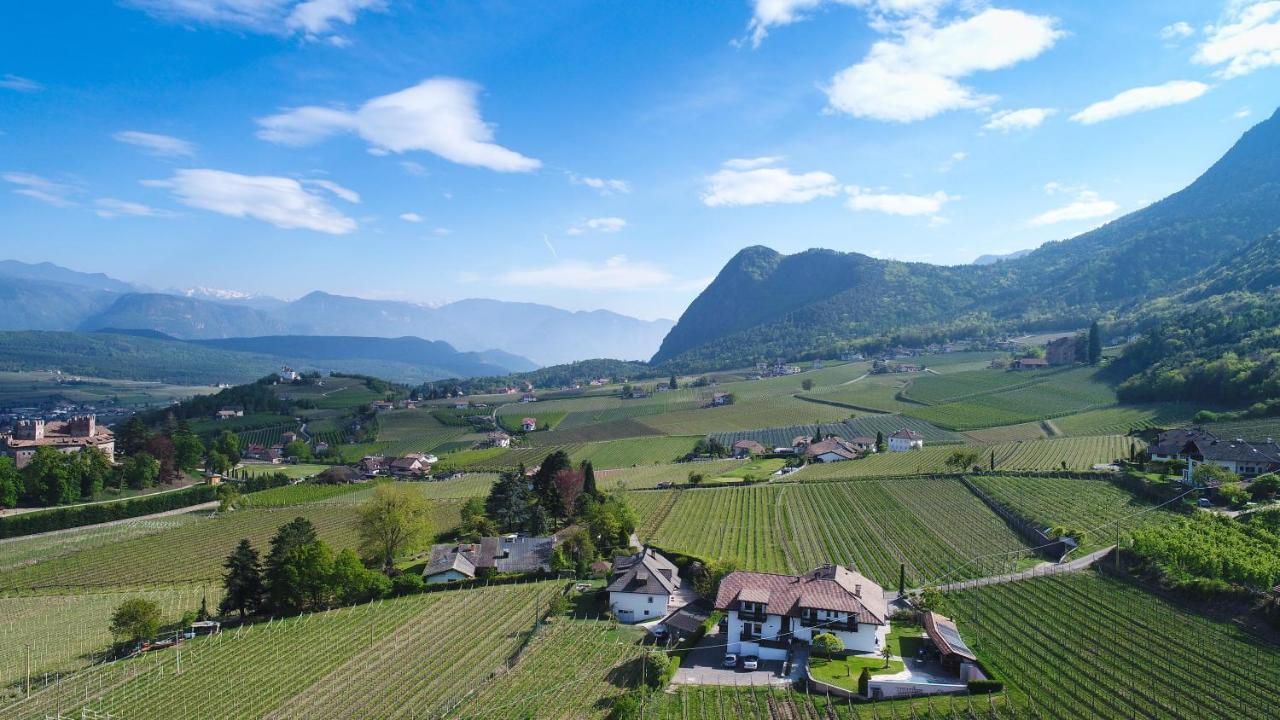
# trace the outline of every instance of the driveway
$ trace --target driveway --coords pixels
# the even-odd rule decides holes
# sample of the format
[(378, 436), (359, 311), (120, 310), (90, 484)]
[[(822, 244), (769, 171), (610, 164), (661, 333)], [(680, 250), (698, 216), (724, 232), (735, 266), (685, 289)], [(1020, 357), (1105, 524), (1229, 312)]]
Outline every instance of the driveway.
[[(686, 657), (672, 679), (673, 685), (743, 685), (747, 686), (788, 685), (795, 680), (783, 674), (783, 661), (760, 661), (760, 669), (753, 671), (723, 667), (722, 663), (725, 652), (724, 639), (716, 628), (705, 636)], [(797, 663), (797, 667), (803, 667), (803, 663)]]

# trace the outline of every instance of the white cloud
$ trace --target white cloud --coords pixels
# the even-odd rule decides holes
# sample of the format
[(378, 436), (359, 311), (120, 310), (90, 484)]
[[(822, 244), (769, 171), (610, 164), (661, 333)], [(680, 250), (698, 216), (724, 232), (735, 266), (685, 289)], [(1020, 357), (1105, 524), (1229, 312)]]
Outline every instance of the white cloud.
[(1233, 113), (1233, 117), (1237, 119), (1242, 119), (1250, 117), (1252, 115), (1252, 111), (1250, 107), (1244, 106), (1239, 109)]
[(953, 152), (950, 157), (939, 165), (939, 172), (945, 173), (948, 172), (961, 162), (962, 162), (969, 156), (966, 152), (961, 151)]
[(762, 167), (773, 165), (784, 159), (784, 156), (765, 156), (754, 158), (737, 158), (728, 160), (723, 163), (723, 167), (735, 170), (750, 170)]
[(753, 13), (748, 25), (749, 39), (753, 47), (759, 47), (771, 28), (789, 25), (804, 20), (823, 5), (834, 4), (866, 8), (880, 21), (887, 17), (894, 18), (902, 16), (932, 18), (940, 7), (947, 4), (952, 0), (752, 0)]
[(958, 82), (974, 72), (999, 70), (1038, 56), (1053, 45), (1063, 34), (1056, 26), (1055, 18), (1027, 14), (1016, 10), (987, 9), (974, 16), (938, 27), (929, 22), (914, 21), (894, 26), (897, 39), (877, 41), (862, 61), (836, 74), (826, 89), (830, 109), (857, 117), (886, 121), (909, 122), (925, 119), (950, 110), (986, 107), (997, 99)]
[(6, 182), (19, 186), (12, 192), (57, 207), (71, 207), (78, 204), (70, 198), (79, 192), (78, 188), (70, 184), (53, 181), (35, 174), (20, 172), (5, 172), (0, 178)]
[(500, 284), (512, 286), (552, 288), (571, 290), (633, 290), (668, 285), (674, 277), (653, 263), (629, 260), (626, 255), (616, 255), (600, 263), (572, 260), (567, 260), (543, 267), (508, 271), (497, 278)]
[(331, 43), (340, 46), (347, 44), (344, 39), (329, 35), (337, 23), (350, 25), (355, 23), (360, 11), (385, 11), (386, 0), (125, 0), (128, 4), (143, 10), (154, 17), (173, 22), (203, 24), (212, 26), (229, 27), (267, 34), (286, 36), (297, 34), (313, 39), (326, 36)]
[(193, 143), (173, 136), (129, 130), (115, 133), (111, 137), (120, 142), (137, 146), (146, 150), (149, 154), (166, 157), (189, 157), (195, 155), (195, 147)]
[(526, 172), (539, 168), (540, 162), (494, 143), (492, 127), (481, 118), (477, 104), (480, 87), (473, 83), (453, 78), (438, 77), (425, 80), (405, 90), (373, 98), (354, 111), (314, 106), (302, 107), (259, 119), (258, 137), (269, 142), (290, 145), (307, 145), (341, 132), (354, 132), (372, 144), (371, 151), (401, 153), (417, 150), (430, 152), (458, 164), (483, 167), (502, 172)]
[(1037, 227), (1065, 222), (1091, 219), (1103, 217), (1113, 214), (1119, 209), (1119, 205), (1113, 201), (1101, 199), (1098, 194), (1084, 186), (1068, 186), (1053, 181), (1045, 185), (1045, 193), (1051, 196), (1064, 194), (1072, 196), (1073, 200), (1068, 204), (1037, 215), (1028, 221), (1029, 225)]
[(619, 179), (609, 179), (596, 177), (580, 176), (571, 172), (569, 175), (570, 181), (574, 184), (583, 185), (596, 190), (602, 195), (606, 196), (614, 194), (628, 194), (630, 191), (630, 185), (627, 181)]
[(993, 113), (983, 127), (988, 130), (998, 131), (1004, 133), (1015, 131), (1032, 129), (1039, 126), (1049, 117), (1056, 114), (1057, 110), (1050, 108), (1042, 108), (1034, 107), (1016, 110), (1004, 110)]
[(1174, 41), (1191, 36), (1194, 32), (1193, 27), (1188, 23), (1184, 21), (1178, 21), (1162, 28), (1159, 34), (1161, 38), (1167, 41)]
[(1110, 99), (1094, 103), (1083, 110), (1071, 116), (1070, 120), (1088, 125), (1132, 114), (1184, 103), (1198, 98), (1210, 89), (1208, 85), (1195, 81), (1171, 81), (1160, 85), (1134, 88), (1120, 93)]
[(0, 88), (18, 91), (19, 92), (31, 93), (39, 91), (43, 89), (43, 85), (31, 79), (16, 75), (10, 74), (6, 74), (0, 77)]
[(440, 236), (449, 236), (452, 232), (449, 228), (441, 227), (437, 227), (433, 229), (433, 234)]
[(419, 214), (411, 212), (407, 212), (399, 215), (399, 219), (411, 223), (420, 223), (424, 221), (424, 218)]
[(398, 163), (404, 171), (409, 174), (419, 176), (427, 175), (427, 169), (419, 163), (409, 160), (403, 160)]
[[(817, 171), (795, 174), (784, 168), (759, 166), (762, 161), (776, 162), (778, 158), (759, 158), (752, 160), (738, 159), (727, 161), (722, 169), (707, 178), (707, 187), (701, 197), (704, 204), (710, 207), (786, 203), (804, 203), (820, 197), (835, 195), (839, 189), (835, 177), (827, 172)], [(740, 171), (732, 168), (736, 166), (752, 168)]]
[(1193, 57), (1194, 62), (1205, 65), (1223, 66), (1216, 72), (1221, 78), (1228, 79), (1248, 74), (1256, 70), (1280, 64), (1280, 1), (1270, 0), (1255, 2), (1244, 0), (1234, 0), (1228, 4), (1224, 22), (1207, 29), (1207, 37)]
[(302, 182), (291, 178), (270, 176), (251, 176), (211, 169), (181, 169), (168, 180), (143, 181), (147, 186), (168, 188), (179, 202), (189, 206), (239, 218), (250, 217), (285, 229), (307, 229), (330, 234), (345, 234), (357, 230), (357, 222), (331, 206), (322, 195), (307, 189)]
[(615, 233), (620, 231), (626, 227), (626, 220), (620, 217), (599, 217), (588, 219), (570, 228), (567, 232), (571, 235), (579, 235), (585, 232), (590, 231), (605, 233)]
[(319, 179), (305, 179), (301, 181), (307, 185), (318, 187), (326, 190), (343, 200), (350, 203), (357, 204), (362, 201), (358, 193), (345, 187), (331, 181)]
[(849, 186), (844, 189), (848, 196), (846, 206), (856, 211), (871, 211), (903, 216), (935, 216), (942, 208), (945, 203), (957, 199), (941, 191), (926, 195), (898, 194), (877, 192), (873, 189), (856, 186)]
[(103, 218), (114, 218), (122, 215), (144, 217), (171, 217), (173, 213), (136, 202), (126, 201), (113, 198), (99, 198), (94, 201), (96, 215)]

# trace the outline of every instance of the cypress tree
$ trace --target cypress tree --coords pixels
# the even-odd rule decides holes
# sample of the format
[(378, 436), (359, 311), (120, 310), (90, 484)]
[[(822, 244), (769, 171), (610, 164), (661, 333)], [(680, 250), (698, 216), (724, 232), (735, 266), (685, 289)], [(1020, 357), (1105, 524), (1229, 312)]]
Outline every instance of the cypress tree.
[(1100, 361), (1102, 354), (1102, 342), (1099, 325), (1096, 320), (1090, 326), (1088, 338), (1088, 360), (1089, 364), (1096, 364)]
[(583, 495), (598, 499), (601, 495), (597, 487), (593, 464), (590, 460), (581, 462), (581, 470), (584, 478), (583, 487)]

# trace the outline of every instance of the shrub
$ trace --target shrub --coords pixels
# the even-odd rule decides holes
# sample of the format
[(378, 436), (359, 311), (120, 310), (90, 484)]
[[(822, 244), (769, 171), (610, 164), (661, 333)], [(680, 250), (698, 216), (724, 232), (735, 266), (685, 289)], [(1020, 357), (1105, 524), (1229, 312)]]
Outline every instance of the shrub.
[(824, 657), (830, 658), (834, 655), (843, 651), (844, 647), (842, 642), (838, 637), (831, 633), (823, 632), (813, 637), (812, 646), (815, 652)]
[(863, 667), (858, 680), (858, 692), (865, 697), (865, 696), (869, 696), (869, 684), (871, 676), (869, 669), (867, 667)]
[(1002, 691), (1004, 686), (1003, 682), (995, 679), (988, 679), (984, 680), (970, 680), (967, 685), (970, 694), (977, 695), (998, 693)]
[(391, 593), (396, 596), (400, 596), (419, 593), (423, 591), (426, 585), (422, 576), (415, 573), (405, 573), (392, 578)]

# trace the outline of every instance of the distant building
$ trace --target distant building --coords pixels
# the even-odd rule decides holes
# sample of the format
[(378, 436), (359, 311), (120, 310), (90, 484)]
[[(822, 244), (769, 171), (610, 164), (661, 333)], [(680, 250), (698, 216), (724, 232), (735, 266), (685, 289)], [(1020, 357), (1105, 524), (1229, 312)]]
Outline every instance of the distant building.
[(923, 448), (924, 444), (924, 436), (920, 433), (916, 431), (908, 429), (901, 429), (887, 437), (888, 450), (891, 452), (906, 452)]
[(1200, 464), (1214, 464), (1247, 480), (1261, 475), (1280, 471), (1280, 446), (1269, 438), (1263, 441), (1251, 441), (1239, 438), (1231, 440), (1202, 438), (1188, 442), (1182, 453), (1187, 463), (1183, 480), (1189, 484), (1193, 481), (1195, 470)]
[(489, 433), (487, 438), (490, 445), (494, 447), (509, 447), (511, 442), (510, 434), (500, 431), (494, 431)]
[(831, 437), (816, 443), (806, 444), (803, 453), (811, 462), (821, 462), (825, 463), (846, 461), (856, 459), (869, 452), (874, 452), (875, 439), (861, 438), (857, 438), (853, 441), (849, 441), (836, 437)]
[(281, 433), (280, 440), (282, 444), (286, 445), (297, 440), (297, 433), (292, 431), (286, 431)]
[(1078, 339), (1074, 336), (1065, 336), (1053, 340), (1045, 345), (1045, 359), (1050, 366), (1062, 366), (1074, 364), (1077, 360)]
[(282, 366), (281, 370), (277, 373), (283, 382), (292, 382), (301, 378), (301, 374), (295, 370), (286, 366)]
[(244, 416), (244, 409), (240, 406), (224, 406), (215, 413), (215, 419), (222, 420)]
[(47, 421), (40, 419), (17, 420), (11, 434), (0, 437), (4, 454), (14, 458), (16, 466), (21, 469), (27, 466), (39, 447), (51, 447), (67, 454), (75, 453), (85, 448), (93, 448), (101, 452), (110, 462), (114, 457), (114, 435), (108, 428), (97, 425), (95, 415), (90, 414), (72, 417), (65, 421)]
[(537, 419), (530, 417), (522, 418), (521, 425), (521, 429), (525, 432), (534, 432), (537, 428)]
[(1018, 358), (1012, 363), (1011, 367), (1016, 370), (1026, 370), (1041, 369), (1049, 367), (1049, 361), (1044, 358), (1030, 357), (1025, 358)]
[(372, 409), (376, 412), (386, 412), (394, 409), (394, 403), (387, 401), (373, 401), (371, 404)]
[(756, 455), (762, 455), (768, 452), (766, 448), (760, 443), (756, 441), (748, 439), (742, 439), (733, 443), (732, 450), (733, 457), (739, 459), (744, 459)]

